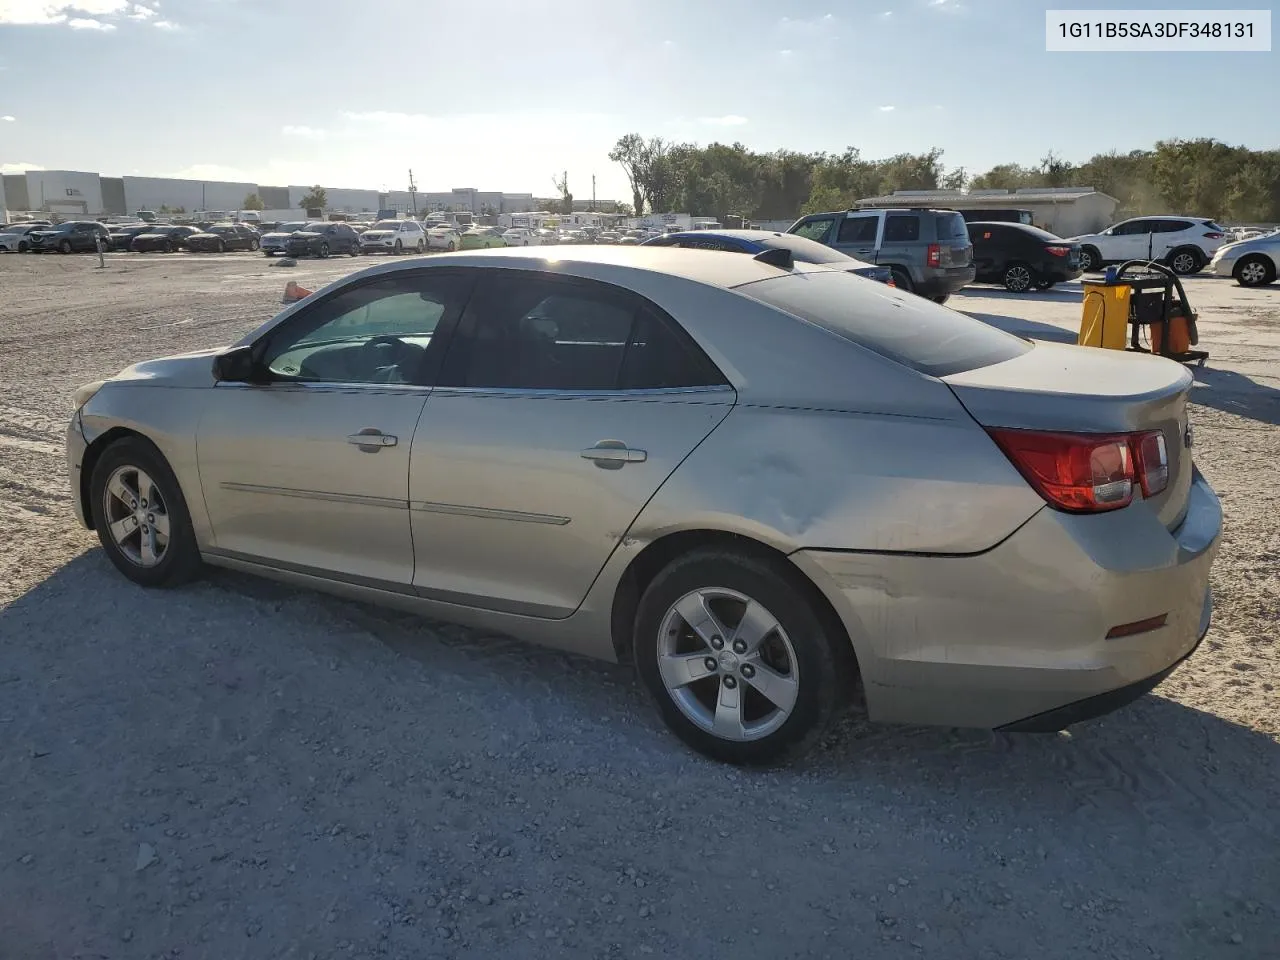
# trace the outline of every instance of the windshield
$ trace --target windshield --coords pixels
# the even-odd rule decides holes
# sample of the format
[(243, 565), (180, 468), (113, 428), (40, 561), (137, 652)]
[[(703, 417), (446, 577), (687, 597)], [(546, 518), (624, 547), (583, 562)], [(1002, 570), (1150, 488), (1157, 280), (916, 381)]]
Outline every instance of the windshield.
[(962, 215), (958, 213), (943, 213), (936, 216), (937, 234), (939, 242), (957, 241), (967, 244), (969, 240), (967, 225)]
[(327, 222), (308, 222), (298, 229), (300, 229), (311, 232), (321, 232), (326, 229), (329, 225)]
[(847, 272), (821, 271), (752, 282), (733, 289), (817, 325), (878, 354), (924, 374), (939, 377), (1008, 360), (1032, 349), (1028, 342), (968, 316), (909, 293), (894, 293), (885, 288), (883, 304), (867, 304), (865, 280)]
[(306, 222), (288, 222), (281, 224), (276, 228), (276, 232), (291, 232), (302, 229), (306, 226)]
[(399, 221), (389, 220), (383, 220), (375, 223), (371, 229), (380, 230), (398, 230), (400, 226)]

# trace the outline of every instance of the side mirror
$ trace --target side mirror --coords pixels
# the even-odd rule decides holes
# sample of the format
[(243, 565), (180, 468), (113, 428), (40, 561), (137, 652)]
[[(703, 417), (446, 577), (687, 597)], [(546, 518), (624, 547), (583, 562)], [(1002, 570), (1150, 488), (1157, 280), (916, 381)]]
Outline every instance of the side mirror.
[(237, 346), (214, 356), (212, 367), (213, 378), (217, 381), (239, 383), (259, 382), (258, 372), (251, 346)]

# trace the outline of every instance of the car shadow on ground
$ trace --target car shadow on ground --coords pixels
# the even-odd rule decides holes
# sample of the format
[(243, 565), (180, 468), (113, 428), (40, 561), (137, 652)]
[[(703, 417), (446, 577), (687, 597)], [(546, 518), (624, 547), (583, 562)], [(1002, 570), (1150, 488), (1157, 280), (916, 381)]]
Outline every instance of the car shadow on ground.
[(964, 310), (958, 304), (956, 308), (967, 315), (1004, 331), (1024, 338), (1061, 343), (1075, 344), (1078, 338), (1075, 332), (1042, 322), (1019, 317)]
[(1191, 402), (1272, 425), (1280, 425), (1280, 389), (1257, 382), (1244, 374), (1232, 370), (1216, 369), (1206, 366), (1193, 369), (1195, 380), (1190, 398)]
[(1079, 301), (1082, 294), (1081, 286), (1075, 282), (1069, 282), (1044, 290), (1032, 290), (1021, 293), (1010, 292), (1002, 286), (978, 284), (967, 286), (952, 296), (953, 304), (956, 299), (971, 296), (987, 299), (1007, 300), (1016, 302), (1023, 301), (1036, 301), (1053, 303)]

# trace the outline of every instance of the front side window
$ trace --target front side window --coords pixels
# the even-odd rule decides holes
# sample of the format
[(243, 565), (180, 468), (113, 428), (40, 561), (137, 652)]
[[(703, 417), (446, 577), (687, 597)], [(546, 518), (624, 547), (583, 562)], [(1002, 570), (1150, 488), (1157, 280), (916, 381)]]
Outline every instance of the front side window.
[(378, 383), (418, 383), (426, 353), (441, 321), (461, 311), (470, 284), (456, 275), (415, 275), (388, 278), (349, 288), (295, 315), (290, 321), (272, 333), (264, 357), (267, 368), (281, 379), (321, 382)]
[(651, 389), (710, 385), (724, 381), (695, 346), (669, 327), (642, 298), (604, 284), (519, 276), (493, 279), (480, 285), (447, 358), (441, 385), (473, 388), (584, 391)]
[(1145, 234), (1152, 232), (1152, 221), (1148, 220), (1132, 220), (1120, 224), (1115, 227), (1112, 234), (1119, 236)]
[(816, 218), (801, 224), (793, 230), (794, 235), (821, 242), (825, 241), (830, 232), (833, 218)]

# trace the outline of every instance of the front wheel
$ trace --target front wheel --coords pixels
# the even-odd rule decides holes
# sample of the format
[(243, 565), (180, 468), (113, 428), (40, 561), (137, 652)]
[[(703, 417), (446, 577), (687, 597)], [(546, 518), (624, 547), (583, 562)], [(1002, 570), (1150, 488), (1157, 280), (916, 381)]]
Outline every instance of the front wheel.
[(257, 252), (260, 248), (260, 242), (253, 238), (250, 242), (249, 248), (251, 252)]
[(814, 589), (782, 560), (746, 552), (704, 548), (673, 561), (650, 584), (639, 603), (633, 645), (636, 667), (668, 727), (689, 746), (714, 759), (737, 764), (763, 764), (803, 753), (820, 739), (847, 701), (846, 693), (852, 688), (852, 649), (831, 613), (822, 609)]
[(319, 245), (318, 252), (318, 256), (321, 258), (328, 258), (330, 254), (330, 248), (327, 242), (323, 242)]
[(201, 560), (185, 499), (176, 478), (161, 454), (150, 442), (134, 435), (113, 443), (99, 458), (90, 480), (91, 508), (95, 530), (110, 561), (130, 580), (145, 587), (171, 587), (187, 581), (199, 572)]
[(67, 240), (62, 240), (58, 247), (60, 253), (65, 255), (72, 253), (72, 244)]
[(453, 241), (449, 241), (447, 248), (447, 252), (452, 252), (456, 251), (457, 247), (456, 243)]
[(25, 241), (20, 241), (18, 245), (18, 253), (26, 253), (29, 249), (29, 244)]
[(416, 245), (416, 252), (420, 255), (425, 252), (425, 242), (420, 239)]
[(1188, 249), (1182, 249), (1174, 252), (1169, 258), (1169, 265), (1173, 272), (1181, 276), (1185, 276), (1197, 273), (1202, 269), (1205, 260), (1196, 251)]
[(1002, 281), (1007, 290), (1016, 293), (1022, 293), (1030, 290), (1035, 283), (1035, 278), (1028, 264), (1018, 262), (1007, 264), (1002, 276)]
[(162, 245), (161, 250), (162, 253), (168, 254), (173, 252), (173, 245), (169, 241), (165, 241)]
[(226, 246), (224, 242), (220, 240), (216, 246), (216, 252), (220, 254), (226, 252)]
[(1271, 261), (1259, 254), (1254, 254), (1242, 258), (1237, 264), (1233, 271), (1233, 275), (1239, 285), (1246, 287), (1253, 287), (1266, 285), (1275, 282), (1277, 275), (1276, 267)]
[(1098, 251), (1092, 247), (1083, 247), (1080, 252), (1079, 257), (1079, 264), (1082, 272), (1091, 272), (1099, 270), (1102, 265), (1102, 260)]
[(393, 255), (401, 255), (403, 252), (403, 246), (401, 241), (398, 238), (394, 243), (393, 251)]

